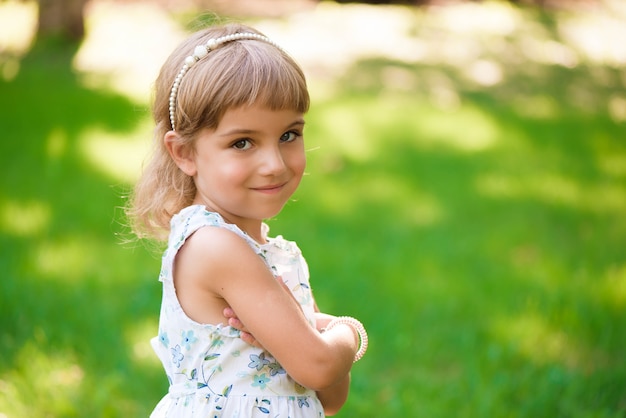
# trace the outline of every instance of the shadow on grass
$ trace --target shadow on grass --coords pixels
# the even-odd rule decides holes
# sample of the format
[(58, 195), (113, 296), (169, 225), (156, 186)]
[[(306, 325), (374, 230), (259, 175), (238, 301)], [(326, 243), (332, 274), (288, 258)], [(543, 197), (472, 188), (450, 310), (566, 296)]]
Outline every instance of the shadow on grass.
[(129, 385), (128, 378), (139, 374), (154, 381), (160, 391), (163, 383), (156, 368), (145, 368), (133, 356), (135, 337), (128, 332), (158, 310), (159, 290), (154, 284), (157, 262), (140, 269), (142, 255), (123, 249), (116, 234), (123, 231), (116, 208), (124, 204), (120, 197), (126, 187), (101, 174), (88, 161), (84, 153), (85, 132), (94, 127), (121, 134), (131, 131), (142, 115), (137, 105), (113, 93), (85, 88), (71, 66), (76, 48), (63, 44), (37, 44), (21, 62), (19, 72), (12, 81), (0, 81), (0, 112), (3, 116), (3, 139), (0, 143), (2, 174), (0, 178), (0, 248), (4, 277), (0, 285), (0, 314), (2, 325), (0, 340), (0, 376), (6, 396), (0, 396), (0, 410), (12, 416), (146, 416), (148, 407), (135, 401), (146, 385)]
[[(620, 69), (582, 63), (572, 68), (527, 61), (517, 67), (500, 60), (505, 72), (501, 82), (489, 87), (475, 85), (457, 67), (418, 65), (379, 59), (359, 62), (338, 84), (336, 95), (325, 103), (317, 103), (309, 116), (307, 135), (320, 150), (310, 153), (309, 172), (295, 201), (277, 221), (299, 242), (310, 261), (319, 306), (336, 314), (348, 312), (363, 319), (372, 335), (369, 357), (355, 369), (354, 388), (344, 416), (377, 416), (383, 404), (387, 416), (518, 416), (619, 417), (626, 408), (626, 368), (622, 359), (626, 342), (625, 317), (626, 246), (626, 125), (609, 115), (608, 102), (615, 96), (626, 97)], [(447, 88), (446, 101), (437, 93)]]

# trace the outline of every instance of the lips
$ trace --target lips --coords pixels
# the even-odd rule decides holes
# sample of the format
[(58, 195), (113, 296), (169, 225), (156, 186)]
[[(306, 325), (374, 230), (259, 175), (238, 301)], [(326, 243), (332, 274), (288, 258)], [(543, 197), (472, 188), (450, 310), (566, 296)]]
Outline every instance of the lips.
[(276, 193), (283, 189), (284, 187), (287, 183), (283, 183), (258, 187), (253, 188), (253, 190), (265, 193)]

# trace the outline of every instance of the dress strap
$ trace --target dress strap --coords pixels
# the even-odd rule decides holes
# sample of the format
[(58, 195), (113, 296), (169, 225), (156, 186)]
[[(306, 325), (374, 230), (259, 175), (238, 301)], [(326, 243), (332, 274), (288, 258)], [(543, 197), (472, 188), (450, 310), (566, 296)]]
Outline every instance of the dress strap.
[[(173, 248), (177, 251), (184, 243), (187, 238), (199, 229), (206, 226), (212, 226), (226, 229), (234, 233), (242, 238), (254, 249), (258, 252), (260, 245), (256, 241), (237, 226), (237, 225), (226, 222), (219, 213), (210, 211), (203, 205), (193, 205), (183, 209), (172, 218), (169, 246)], [(263, 232), (267, 233), (267, 225), (263, 224)]]

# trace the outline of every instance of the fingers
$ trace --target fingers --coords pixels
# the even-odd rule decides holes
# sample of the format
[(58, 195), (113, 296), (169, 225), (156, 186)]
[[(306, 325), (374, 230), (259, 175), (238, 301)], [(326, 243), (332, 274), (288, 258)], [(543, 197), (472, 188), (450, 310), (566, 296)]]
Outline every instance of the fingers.
[(247, 331), (243, 323), (239, 319), (236, 315), (232, 308), (228, 307), (223, 310), (223, 314), (226, 318), (228, 323), (228, 325), (241, 331)]
[(228, 318), (228, 325), (240, 331), (240, 337), (245, 343), (249, 344), (258, 348), (263, 348), (263, 346), (255, 339), (251, 333), (249, 333), (243, 324), (235, 315), (231, 308), (224, 308), (224, 316)]
[(240, 334), (241, 339), (248, 344), (254, 346), (258, 348), (263, 348), (261, 345), (250, 333), (242, 331)]
[(228, 319), (228, 325), (230, 325), (232, 327), (241, 331), (247, 331), (243, 323), (236, 317), (233, 317)]
[(234, 312), (231, 307), (225, 307), (223, 311), (223, 315), (227, 318), (235, 318), (236, 316)]
[(228, 325), (229, 325), (234, 328), (241, 331), (247, 331), (243, 323), (239, 319), (236, 315), (234, 311), (230, 307), (226, 307), (223, 311), (223, 315), (227, 320)]
[(248, 332), (243, 323), (239, 319), (236, 315), (232, 308), (228, 307), (223, 310), (223, 314), (227, 319), (228, 325), (240, 331), (240, 336), (242, 340), (248, 344), (252, 345), (259, 348), (263, 348), (258, 341), (254, 338), (252, 334)]

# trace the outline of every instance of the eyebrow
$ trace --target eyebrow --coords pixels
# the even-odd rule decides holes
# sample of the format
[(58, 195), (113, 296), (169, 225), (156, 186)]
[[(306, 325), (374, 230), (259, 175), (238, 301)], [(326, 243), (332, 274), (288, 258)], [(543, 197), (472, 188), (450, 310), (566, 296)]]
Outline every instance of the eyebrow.
[[(255, 130), (242, 128), (237, 128), (224, 132), (218, 136), (225, 137), (237, 135), (248, 135), (255, 134), (259, 132)], [(305, 119), (298, 119), (286, 127), (285, 129), (291, 129), (296, 127), (305, 126)]]

